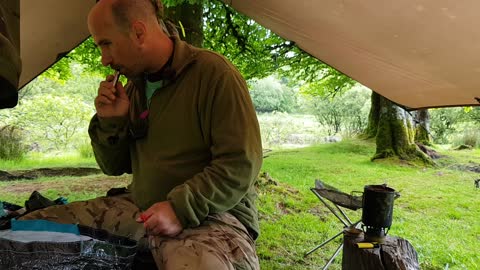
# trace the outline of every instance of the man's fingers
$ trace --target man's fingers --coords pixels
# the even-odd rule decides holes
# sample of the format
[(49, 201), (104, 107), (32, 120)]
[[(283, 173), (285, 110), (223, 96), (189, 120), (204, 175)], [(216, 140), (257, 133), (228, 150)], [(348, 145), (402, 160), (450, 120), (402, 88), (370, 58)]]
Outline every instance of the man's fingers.
[[(105, 81), (100, 82), (98, 89), (97, 96), (95, 99), (95, 105), (98, 115), (102, 117), (122, 116), (126, 116), (128, 113), (129, 99), (122, 84), (118, 83), (114, 87), (113, 82), (114, 76), (112, 75), (107, 76)], [(117, 88), (121, 90), (117, 91)]]
[(117, 82), (116, 87), (115, 87), (117, 91), (116, 90), (116, 94), (117, 94), (119, 98), (124, 99), (128, 99), (128, 97), (126, 93), (126, 91), (123, 85), (119, 82)]
[(103, 88), (107, 88), (110, 89), (114, 88), (112, 82), (112, 80), (107, 80), (100, 82), (100, 84), (99, 89)]
[(148, 235), (160, 235), (162, 231), (162, 224), (153, 219), (149, 219), (145, 221), (144, 222), (144, 226)]
[(148, 209), (146, 210), (139, 215), (136, 220), (137, 222), (146, 223), (148, 219), (152, 216), (154, 212)]
[(113, 101), (110, 99), (104, 96), (97, 96), (95, 100), (95, 104), (100, 105), (108, 105), (112, 104)]
[[(147, 234), (152, 235), (174, 236), (182, 231), (182, 227), (175, 214), (171, 205), (168, 201), (156, 203), (149, 208), (140, 215), (137, 219), (138, 223), (143, 221)], [(121, 92), (122, 90), (118, 91)]]
[(112, 88), (100, 87), (98, 91), (98, 96), (103, 96), (113, 101), (114, 99), (115, 101), (116, 97), (115, 93), (114, 93)]
[(144, 222), (144, 227), (147, 233), (147, 235), (161, 235), (172, 236), (168, 227), (168, 226), (162, 218), (161, 216), (155, 215), (150, 218), (149, 218), (145, 221)]
[(113, 81), (114, 77), (114, 75), (107, 75), (106, 80), (108, 82), (109, 82)]
[(114, 88), (111, 81), (102, 81), (100, 84), (98, 91), (99, 92), (103, 89), (110, 89), (110, 91), (114, 92), (115, 90), (115, 86)]

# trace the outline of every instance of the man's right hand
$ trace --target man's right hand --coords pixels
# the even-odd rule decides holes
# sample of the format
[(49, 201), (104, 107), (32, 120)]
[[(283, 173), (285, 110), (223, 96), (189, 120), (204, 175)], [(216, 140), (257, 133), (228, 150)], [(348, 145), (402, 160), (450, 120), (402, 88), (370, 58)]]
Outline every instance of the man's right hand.
[(113, 83), (114, 75), (108, 75), (106, 80), (101, 82), (98, 91), (98, 95), (95, 99), (95, 105), (98, 116), (106, 118), (108, 117), (127, 116), (129, 109), (129, 99), (126, 93), (126, 91), (121, 82), (118, 82), (114, 88)]

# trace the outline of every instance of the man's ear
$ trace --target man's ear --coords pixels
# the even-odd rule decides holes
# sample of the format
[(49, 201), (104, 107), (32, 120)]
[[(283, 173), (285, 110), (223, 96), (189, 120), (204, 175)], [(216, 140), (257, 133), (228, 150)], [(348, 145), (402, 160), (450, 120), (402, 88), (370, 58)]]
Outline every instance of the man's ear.
[(133, 22), (132, 27), (134, 37), (136, 41), (140, 43), (138, 44), (142, 44), (145, 42), (146, 34), (146, 28), (145, 24), (139, 21), (135, 21), (137, 22)]

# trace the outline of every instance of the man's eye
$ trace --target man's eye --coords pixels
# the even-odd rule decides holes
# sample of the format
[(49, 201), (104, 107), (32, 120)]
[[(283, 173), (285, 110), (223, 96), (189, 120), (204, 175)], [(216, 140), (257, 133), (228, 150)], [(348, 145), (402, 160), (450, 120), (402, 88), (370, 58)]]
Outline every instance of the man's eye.
[(97, 47), (104, 48), (109, 46), (110, 44), (111, 46), (111, 42), (107, 41), (102, 41), (104, 42), (99, 43)]

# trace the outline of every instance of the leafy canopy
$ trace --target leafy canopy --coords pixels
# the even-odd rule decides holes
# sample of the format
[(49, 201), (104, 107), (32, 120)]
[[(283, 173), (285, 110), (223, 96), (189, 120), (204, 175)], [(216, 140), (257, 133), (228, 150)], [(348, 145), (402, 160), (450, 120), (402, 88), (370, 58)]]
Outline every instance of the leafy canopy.
[[(164, 5), (168, 8), (173, 8), (177, 5), (186, 3), (193, 4), (202, 4), (204, 8), (203, 21), (197, 22), (203, 25), (204, 47), (225, 55), (240, 71), (247, 80), (254, 78), (263, 78), (275, 73), (288, 78), (292, 84), (299, 84), (312, 83), (312, 87), (303, 93), (311, 95), (323, 95), (330, 93), (335, 93), (351, 87), (355, 82), (345, 75), (306, 53), (296, 46), (294, 42), (286, 40), (260, 25), (246, 16), (241, 14), (223, 2), (216, 0), (211, 1), (195, 0), (163, 0)], [(45, 75), (60, 80), (67, 80), (72, 76), (70, 67), (71, 63), (80, 63), (85, 66), (86, 72), (104, 75), (112, 73), (111, 69), (100, 64), (100, 54), (90, 37), (51, 68)]]

